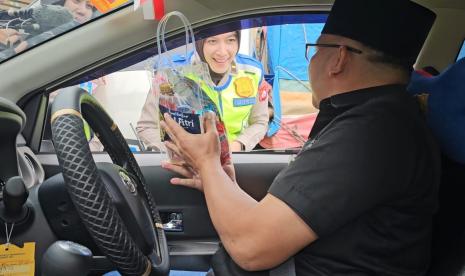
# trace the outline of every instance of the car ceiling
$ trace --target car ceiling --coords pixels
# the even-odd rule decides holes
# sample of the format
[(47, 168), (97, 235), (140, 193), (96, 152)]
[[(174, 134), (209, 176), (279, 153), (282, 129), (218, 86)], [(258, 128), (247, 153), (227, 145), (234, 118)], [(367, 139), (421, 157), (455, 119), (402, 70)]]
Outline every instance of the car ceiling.
[[(133, 12), (133, 6), (129, 6), (52, 40), (41, 46), (31, 49), (0, 65), (0, 76), (7, 76), (0, 79), (0, 96), (16, 102), (28, 93), (46, 88), (50, 89), (76, 76), (137, 49), (153, 45), (157, 22), (143, 19), (141, 10)], [(258, 14), (299, 10), (303, 12), (324, 9), (328, 10), (332, 1), (316, 0), (286, 0), (283, 6), (283, 0), (237, 0), (233, 2), (213, 0), (171, 0), (166, 2), (166, 11), (177, 10), (185, 14), (193, 24), (194, 28), (200, 26), (223, 20)], [(446, 14), (445, 19), (438, 20), (436, 25), (442, 28), (452, 20), (461, 20), (462, 23), (455, 26), (465, 26), (465, 0), (423, 0), (418, 1), (433, 9), (440, 15)], [(440, 69), (446, 66), (451, 57), (444, 58), (436, 55), (438, 47), (445, 49), (456, 47), (458, 40), (462, 41), (465, 34), (465, 29), (455, 28), (456, 34), (452, 34), (454, 43), (445, 46), (444, 41), (449, 41), (452, 32), (444, 32), (445, 39), (435, 39), (436, 43), (427, 44), (427, 50), (422, 52), (419, 64), (435, 65)], [(168, 24), (169, 35), (174, 35), (180, 32), (178, 22), (174, 21)], [(460, 7), (460, 11), (450, 9)]]
[(448, 8), (463, 9), (465, 4), (463, 0), (418, 0), (414, 0), (414, 1), (425, 5), (426, 6), (437, 8)]

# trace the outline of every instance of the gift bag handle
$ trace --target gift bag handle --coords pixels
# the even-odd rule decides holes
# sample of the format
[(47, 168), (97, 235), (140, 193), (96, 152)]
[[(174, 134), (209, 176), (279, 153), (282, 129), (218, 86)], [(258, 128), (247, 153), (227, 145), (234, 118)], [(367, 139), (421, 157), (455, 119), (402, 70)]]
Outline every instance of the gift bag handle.
[[(162, 47), (166, 56), (171, 67), (174, 68), (173, 61), (172, 63), (172, 58), (167, 49), (166, 43), (165, 41), (166, 25), (169, 19), (173, 16), (177, 16), (182, 22), (184, 26), (185, 36), (186, 41), (185, 46), (185, 55), (187, 59), (188, 47), (190, 43), (189, 38), (191, 38), (192, 43), (195, 43), (195, 39), (193, 30), (191, 25), (187, 18), (180, 12), (176, 11), (172, 11), (164, 16), (160, 21), (157, 27), (157, 40), (158, 56), (159, 56), (157, 65), (159, 69), (162, 62)], [(194, 47), (194, 53), (196, 50), (194, 45)]]

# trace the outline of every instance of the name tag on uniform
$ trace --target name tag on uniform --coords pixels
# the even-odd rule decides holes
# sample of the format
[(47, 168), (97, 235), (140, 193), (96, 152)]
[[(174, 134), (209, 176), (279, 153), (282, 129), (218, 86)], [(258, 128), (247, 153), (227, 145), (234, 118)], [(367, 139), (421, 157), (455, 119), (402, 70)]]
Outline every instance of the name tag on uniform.
[(234, 98), (233, 101), (233, 106), (238, 107), (243, 106), (252, 105), (256, 103), (256, 97), (250, 97), (248, 98)]

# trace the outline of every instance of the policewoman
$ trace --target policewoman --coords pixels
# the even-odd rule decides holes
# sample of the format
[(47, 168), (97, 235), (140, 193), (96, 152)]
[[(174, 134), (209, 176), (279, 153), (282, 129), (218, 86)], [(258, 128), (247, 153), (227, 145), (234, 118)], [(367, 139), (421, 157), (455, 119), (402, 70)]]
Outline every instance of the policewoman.
[[(184, 57), (178, 57), (173, 61), (178, 64), (187, 63), (199, 59), (208, 64), (211, 80), (205, 80), (208, 84), (201, 87), (215, 105), (220, 117), (224, 121), (231, 151), (252, 150), (263, 138), (267, 130), (268, 121), (267, 86), (263, 78), (263, 71), (261, 63), (250, 57), (238, 53), (240, 42), (240, 31), (220, 34), (203, 39), (196, 42), (197, 56), (193, 52)], [(160, 142), (156, 140), (159, 135), (158, 122), (154, 121), (157, 117), (155, 95), (149, 92), (136, 128), (140, 138), (147, 146), (155, 149), (160, 148)]]

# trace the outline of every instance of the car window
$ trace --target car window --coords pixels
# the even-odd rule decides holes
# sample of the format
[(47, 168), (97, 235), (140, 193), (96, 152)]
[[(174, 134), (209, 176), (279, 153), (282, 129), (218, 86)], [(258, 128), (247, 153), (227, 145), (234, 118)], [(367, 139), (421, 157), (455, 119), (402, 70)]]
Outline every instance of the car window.
[(456, 60), (458, 60), (465, 57), (465, 39), (462, 44), (461, 48), (459, 52)]
[[(241, 29), (239, 53), (257, 62), (262, 67), (263, 77), (260, 88), (266, 90), (257, 96), (257, 101), (266, 100), (267, 131), (257, 144), (248, 150), (261, 152), (268, 151), (296, 150), (300, 149), (307, 139), (317, 114), (317, 110), (312, 105), (312, 93), (307, 71), (308, 63), (305, 57), (305, 43), (315, 42), (321, 32), (326, 17), (322, 16), (310, 23), (305, 22), (278, 24), (245, 29)], [(133, 151), (159, 150), (147, 141), (147, 134), (141, 133), (141, 123), (144, 113), (144, 106), (150, 92), (151, 72), (154, 63), (158, 57), (154, 55), (110, 73), (96, 77), (92, 75), (76, 85), (84, 89), (98, 100), (117, 124)], [(104, 148), (91, 133), (89, 137), (91, 149), (95, 151), (100, 151)], [(175, 58), (185, 56), (185, 45), (180, 46), (168, 52)], [(160, 130), (156, 129), (148, 135), (158, 135)], [(48, 151), (50, 147), (42, 147), (40, 151)], [(44, 135), (44, 142), (51, 138)], [(155, 115), (150, 115), (154, 120), (158, 121)], [(287, 41), (293, 41), (291, 47)], [(50, 98), (53, 102), (53, 92)]]
[[(318, 23), (296, 24), (287, 24), (271, 26), (266, 29), (267, 34), (268, 52), (266, 56), (268, 58), (267, 63), (268, 72), (271, 76), (269, 80), (273, 87), (272, 100), (271, 102), (275, 117), (270, 124), (266, 137), (260, 143), (261, 146), (268, 149), (278, 149), (301, 148), (307, 139), (309, 133), (317, 114), (317, 110), (313, 107), (311, 99), (312, 97), (308, 74), (308, 62), (305, 56), (305, 44), (316, 41), (323, 27), (323, 23)], [(279, 102), (275, 98), (279, 95)], [(315, 53), (311, 52), (309, 58)], [(288, 42), (293, 40), (293, 44)]]
[[(23, 1), (0, 1), (0, 62), (7, 60), (19, 54), (24, 51), (49, 40), (63, 33), (79, 27), (87, 22), (100, 18), (103, 14), (102, 10), (97, 10), (95, 4), (105, 0), (38, 0), (34, 1), (27, 0)], [(125, 5), (133, 1), (125, 0)], [(105, 10), (105, 13), (109, 11)]]
[[(155, 57), (151, 57), (147, 59), (118, 71), (108, 74), (74, 85), (83, 89), (98, 100), (105, 110), (111, 117), (115, 121), (126, 140), (132, 151), (142, 151), (146, 150), (145, 145), (141, 142), (136, 129), (142, 108), (150, 91), (151, 69), (155, 61)], [(103, 146), (91, 130), (86, 132), (91, 150), (95, 152), (103, 151)], [(51, 138), (51, 129), (48, 121), (41, 146), (41, 152), (48, 152), (52, 150), (50, 142)], [(184, 45), (168, 52), (172, 55), (180, 55), (185, 49)], [(61, 93), (63, 89), (59, 89), (49, 94), (49, 107), (53, 101), (56, 94)]]

